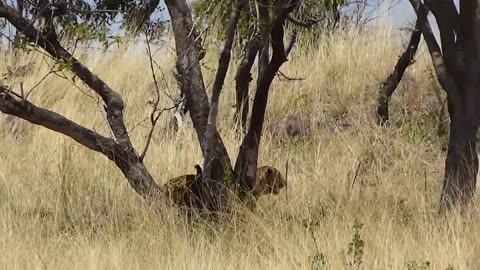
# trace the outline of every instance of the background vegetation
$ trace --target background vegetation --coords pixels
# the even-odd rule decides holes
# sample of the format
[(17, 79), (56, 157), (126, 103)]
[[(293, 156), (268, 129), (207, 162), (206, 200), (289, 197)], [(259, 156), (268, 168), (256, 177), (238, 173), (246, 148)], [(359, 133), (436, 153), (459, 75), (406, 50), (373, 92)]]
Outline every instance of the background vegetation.
[[(474, 269), (480, 267), (480, 229), (477, 216), (452, 216), (441, 218), (436, 216), (446, 153), (442, 151), (446, 139), (437, 137), (437, 118), (439, 106), (435, 96), (436, 80), (428, 76), (431, 62), (422, 44), (416, 64), (409, 68), (392, 102), (391, 127), (380, 128), (375, 123), (376, 98), (380, 84), (391, 70), (405, 43), (393, 30), (383, 26), (365, 30), (354, 29), (324, 35), (316, 44), (301, 41), (281, 70), (290, 76), (306, 78), (298, 81), (275, 80), (269, 101), (264, 139), (261, 145), (259, 165), (271, 165), (281, 168), (289, 161), (289, 187), (276, 197), (264, 197), (253, 213), (240, 211), (217, 228), (206, 224), (190, 225), (172, 209), (156, 214), (143, 204), (112, 163), (104, 157), (80, 146), (60, 134), (14, 119), (15, 126), (24, 131), (15, 139), (10, 129), (12, 120), (3, 115), (0, 144), (0, 265), (6, 269), (186, 269)], [(149, 127), (139, 124), (149, 115), (148, 96), (143, 89), (152, 82), (143, 45), (132, 48), (117, 48), (109, 52), (76, 51), (89, 68), (122, 94), (126, 102), (125, 117), (134, 145), (142, 145)], [(100, 104), (94, 103), (83, 85), (77, 87), (57, 76), (48, 76), (28, 98), (37, 105), (47, 107), (89, 128), (108, 135)], [(190, 123), (175, 137), (161, 130), (167, 123), (163, 118), (145, 161), (155, 179), (163, 181), (185, 173), (193, 173), (193, 164), (199, 163), (202, 157), (193, 128)], [(301, 140), (281, 141), (271, 135), (273, 125), (296, 110), (308, 111), (316, 124), (312, 134)], [(235, 69), (230, 69), (220, 107), (219, 128), (228, 151), (233, 155), (240, 141), (231, 126), (234, 111), (235, 93), (232, 85)], [(13, 65), (32, 62), (36, 64), (33, 76), (26, 78), (25, 85), (32, 86), (51, 70), (42, 54), (31, 53), (19, 56), (1, 55), (2, 71)], [(174, 61), (173, 44), (165, 43), (155, 58), (165, 73), (162, 88), (173, 94), (178, 92), (172, 72)], [(217, 49), (208, 49), (203, 68), (207, 84), (213, 80)], [(173, 103), (162, 93), (161, 104), (169, 106)]]

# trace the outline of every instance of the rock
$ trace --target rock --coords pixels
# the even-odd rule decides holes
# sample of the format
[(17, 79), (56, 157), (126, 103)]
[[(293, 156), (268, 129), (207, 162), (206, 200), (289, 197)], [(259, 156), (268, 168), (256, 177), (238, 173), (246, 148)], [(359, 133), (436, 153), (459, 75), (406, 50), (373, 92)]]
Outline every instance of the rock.
[(302, 137), (306, 135), (308, 131), (309, 127), (309, 123), (308, 118), (305, 113), (297, 111), (288, 117), (287, 118), (285, 124), (285, 130), (286, 134), (292, 137), (298, 137), (296, 136)]
[(272, 132), (273, 136), (278, 137), (303, 137), (307, 135), (310, 129), (310, 122), (308, 117), (306, 113), (299, 111), (297, 111), (275, 124)]

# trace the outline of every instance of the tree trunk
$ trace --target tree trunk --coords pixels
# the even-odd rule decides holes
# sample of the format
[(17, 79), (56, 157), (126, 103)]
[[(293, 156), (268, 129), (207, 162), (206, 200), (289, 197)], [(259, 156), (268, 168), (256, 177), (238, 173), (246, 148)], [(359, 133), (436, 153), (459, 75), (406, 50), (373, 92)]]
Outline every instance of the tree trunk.
[(166, 198), (161, 187), (157, 184), (148, 170), (145, 166), (140, 160), (138, 155), (134, 151), (124, 152), (124, 155), (116, 154), (113, 160), (117, 166), (122, 172), (126, 178), (130, 186), (145, 200), (153, 203), (160, 207), (166, 203)]
[(449, 144), (446, 162), (445, 175), (441, 198), (441, 206), (440, 211), (443, 212), (450, 209), (457, 204), (462, 205), (468, 204), (473, 201), (476, 187), (476, 178), (479, 167), (476, 146), (476, 135), (479, 126), (475, 124), (475, 120), (462, 113), (454, 112), (451, 116)]
[[(287, 61), (284, 40), (284, 24), (288, 15), (296, 6), (298, 2), (291, 2), (282, 9), (272, 23), (272, 27), (270, 33), (270, 37), (272, 48), (272, 56), (270, 61), (266, 63), (259, 75), (257, 82), (257, 88), (253, 105), (251, 119), (248, 131), (240, 147), (235, 166), (235, 173), (240, 182), (241, 192), (240, 196), (242, 200), (247, 199), (253, 190), (255, 183), (259, 148), (262, 132), (270, 87), (280, 67)], [(264, 48), (268, 48), (268, 44), (262, 44)], [(268, 50), (264, 51), (259, 55), (266, 54)]]
[[(210, 107), (200, 66), (200, 55), (196, 45), (195, 36), (190, 34), (194, 30), (191, 12), (189, 7), (185, 0), (165, 0), (171, 18), (175, 40), (177, 57), (176, 66), (178, 74), (177, 79), (183, 92), (186, 97), (187, 103), (186, 105), (190, 114), (204, 158), (207, 156), (207, 147), (206, 134)], [(215, 129), (214, 133), (215, 147), (214, 152), (216, 157), (211, 161), (212, 171), (212, 178), (224, 181), (227, 175), (233, 175), (233, 170), (228, 153), (218, 132)], [(210, 189), (211, 183), (203, 183), (205, 187), (202, 193), (202, 201), (208, 209), (212, 207), (212, 203), (210, 199)]]
[(378, 106), (377, 111), (378, 117), (378, 123), (381, 125), (385, 125), (389, 118), (389, 102), (392, 95), (396, 89), (402, 78), (407, 68), (412, 62), (415, 55), (417, 51), (421, 36), (418, 19), (417, 21), (415, 27), (411, 35), (409, 43), (407, 48), (401, 56), (398, 61), (395, 67), (394, 71), (387, 79), (380, 90), (378, 101)]
[(245, 54), (237, 71), (235, 79), (236, 83), (236, 107), (234, 119), (236, 124), (240, 124), (241, 129), (244, 134), (246, 132), (248, 115), (249, 109), (249, 87), (252, 77), (251, 70), (259, 50), (259, 38), (260, 37), (256, 36), (246, 44), (246, 50)]
[(236, 2), (231, 13), (228, 25), (226, 29), (224, 46), (219, 58), (217, 71), (213, 85), (207, 128), (205, 136), (206, 144), (204, 159), (204, 168), (202, 178), (204, 183), (210, 184), (209, 188), (210, 192), (209, 202), (212, 204), (209, 208), (210, 210), (221, 211), (226, 207), (228, 193), (226, 189), (229, 186), (225, 178), (215, 178), (218, 176), (224, 176), (217, 173), (216, 170), (224, 170), (224, 167), (214, 167), (215, 162), (212, 162), (220, 153), (214, 151), (219, 148), (214, 145), (220, 141), (216, 139), (216, 134), (218, 134), (217, 125), (217, 119), (219, 107), (219, 101), (229, 66), (231, 58), (231, 52), (238, 22), (240, 13), (243, 8), (244, 2), (243, 0), (236, 0)]
[(260, 38), (258, 64), (258, 74), (257, 83), (258, 85), (262, 76), (269, 63), (270, 59), (270, 38), (271, 20), (268, 8), (270, 4), (268, 0), (257, 0), (258, 10), (258, 14), (259, 18), (258, 18), (260, 26)]

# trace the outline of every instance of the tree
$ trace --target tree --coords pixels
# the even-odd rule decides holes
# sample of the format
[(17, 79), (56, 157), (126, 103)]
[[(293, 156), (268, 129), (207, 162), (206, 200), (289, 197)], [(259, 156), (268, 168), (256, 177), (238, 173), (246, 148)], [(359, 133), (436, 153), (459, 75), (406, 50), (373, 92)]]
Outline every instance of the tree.
[(389, 102), (391, 97), (396, 89), (402, 78), (408, 66), (412, 64), (420, 42), (421, 36), (421, 32), (419, 28), (418, 20), (411, 34), (409, 42), (405, 50), (398, 60), (393, 72), (386, 80), (380, 90), (378, 101), (377, 113), (378, 115), (378, 121), (380, 125), (385, 125), (389, 118)]
[[(159, 7), (160, 0), (137, 1), (139, 0), (106, 0), (84, 1), (80, 0), (72, 1), (61, 1), (39, 0), (32, 1), (16, 0), (17, 9), (20, 15), (34, 24), (38, 30), (43, 31), (47, 28), (51, 28), (56, 31), (50, 31), (62, 38), (73, 40), (98, 40), (107, 48), (111, 39), (118, 41), (118, 34), (112, 32), (110, 28), (120, 16), (122, 18), (120, 28), (133, 37), (136, 37), (146, 29), (150, 29), (161, 28), (165, 22), (160, 19), (154, 20), (150, 19), (151, 16)], [(16, 48), (21, 46), (21, 33), (17, 32), (15, 39)]]
[[(265, 0), (262, 30), (263, 68), (257, 82), (257, 89), (253, 106), (252, 119), (247, 134), (242, 142), (235, 167), (233, 167), (216, 125), (216, 120), (219, 108), (219, 99), (230, 62), (232, 48), (240, 16), (245, 10), (245, 0), (235, 0), (229, 8), (230, 14), (224, 40), (224, 46), (219, 58), (219, 64), (213, 87), (213, 93), (209, 103), (200, 66), (201, 55), (197, 40), (198, 36), (193, 26), (191, 10), (185, 0), (179, 1), (165, 0), (171, 17), (176, 46), (177, 60), (176, 65), (178, 82), (186, 98), (187, 104), (204, 158), (204, 170), (200, 187), (201, 207), (209, 213), (225, 210), (230, 193), (228, 189), (240, 189), (244, 195), (241, 200), (248, 201), (247, 196), (253, 190), (257, 166), (257, 161), (262, 132), (263, 124), (270, 86), (281, 65), (287, 60), (287, 54), (295, 42), (291, 40), (287, 49), (284, 43), (284, 34), (289, 14), (298, 7), (299, 1), (290, 0), (270, 1)], [(38, 24), (32, 24), (27, 15), (22, 16), (17, 9), (0, 1), (0, 16), (13, 25), (29, 44), (42, 49), (64, 68), (69, 70), (95, 92), (103, 101), (109, 127), (112, 133), (110, 138), (82, 126), (50, 110), (36, 106), (29, 101), (22, 91), (18, 95), (11, 86), (0, 85), (0, 111), (29, 121), (65, 135), (91, 150), (101, 153), (114, 162), (132, 187), (141, 197), (161, 206), (165, 202), (162, 189), (154, 180), (142, 161), (150, 143), (147, 142), (144, 150), (139, 155), (131, 143), (123, 117), (124, 103), (121, 96), (73, 56), (61, 43), (57, 33), (64, 28), (52, 22), (70, 12), (74, 15), (82, 12), (71, 8), (65, 8), (61, 13), (54, 2), (44, 3), (43, 9), (36, 10), (44, 19)], [(156, 121), (152, 115), (152, 124)]]
[[(212, 92), (211, 102), (209, 103), (199, 62), (199, 51), (195, 44), (195, 36), (190, 34), (194, 29), (191, 10), (185, 0), (178, 1), (166, 0), (166, 4), (169, 11), (172, 22), (177, 54), (177, 70), (179, 83), (185, 95), (192, 120), (204, 157), (204, 171), (202, 179), (207, 191), (203, 200), (209, 211), (223, 211), (228, 196), (227, 189), (240, 189), (240, 199), (245, 202), (249, 202), (249, 195), (254, 188), (258, 155), (270, 85), (274, 79), (279, 69), (287, 59), (287, 52), (284, 41), (285, 29), (289, 16), (299, 5), (300, 1), (290, 0), (269, 1), (265, 0), (255, 2), (259, 11), (260, 35), (258, 49), (264, 50), (259, 54), (261, 70), (257, 81), (255, 98), (253, 105), (251, 120), (248, 131), (241, 144), (234, 169), (216, 127), (216, 119), (219, 105), (218, 101), (229, 64), (233, 39), (241, 16), (252, 16), (248, 8), (247, 1), (237, 0), (229, 3), (230, 14), (224, 37), (224, 45), (221, 54)], [(270, 57), (270, 45), (272, 52)]]
[[(234, 46), (240, 54), (238, 58), (240, 59), (235, 78), (236, 100), (236, 108), (233, 121), (240, 126), (240, 130), (245, 134), (247, 130), (247, 124), (250, 106), (249, 102), (250, 84), (253, 80), (252, 69), (257, 56), (259, 60), (258, 70), (260, 74), (268, 62), (270, 47), (268, 39), (270, 26), (269, 13), (272, 9), (273, 2), (264, 0), (246, 0), (244, 10), (239, 15), (239, 20), (237, 27), (238, 34)], [(332, 0), (323, 1), (303, 0), (298, 2), (298, 6), (287, 15), (287, 20), (294, 28), (291, 41), (286, 47), (287, 55), (289, 54), (296, 40), (298, 27), (308, 32), (305, 36), (318, 38), (318, 34), (327, 29), (335, 28), (339, 19), (339, 9), (348, 3), (344, 0)], [(233, 0), (225, 1), (216, 0), (212, 1), (198, 0), (192, 3), (193, 12), (199, 15), (196, 23), (201, 32), (208, 32), (214, 39), (222, 36), (224, 25), (228, 24), (229, 19), (228, 12)], [(284, 30), (288, 33), (290, 29), (288, 27)], [(266, 47), (261, 47), (263, 43)]]
[[(470, 0), (460, 0), (460, 12), (458, 12), (453, 1), (449, 0), (426, 1), (423, 3), (419, 0), (409, 0), (416, 13), (419, 27), (427, 45), (436, 73), (439, 82), (447, 94), (448, 109), (450, 121), (450, 129), (448, 149), (445, 167), (445, 174), (440, 203), (440, 212), (444, 212), (455, 206), (467, 205), (473, 202), (476, 184), (476, 177), (479, 166), (476, 145), (476, 136), (480, 122), (480, 94), (478, 90), (480, 86), (480, 17), (478, 1)], [(427, 17), (429, 10), (433, 13), (440, 31), (441, 48), (436, 40)]]
[(112, 133), (112, 138), (106, 137), (80, 125), (55, 112), (37, 106), (28, 101), (23, 93), (17, 94), (9, 87), (0, 84), (0, 111), (6, 114), (12, 115), (68, 136), (80, 144), (92, 150), (102, 154), (114, 162), (116, 166), (120, 169), (130, 185), (144, 200), (160, 205), (164, 200), (162, 189), (154, 180), (132, 144), (124, 122), (123, 115), (124, 103), (121, 96), (79, 61), (61, 45), (53, 28), (48, 28), (44, 31), (40, 31), (35, 27), (13, 7), (6, 5), (4, 1), (0, 1), (0, 18), (4, 18), (11, 24), (31, 43), (43, 49), (54, 59), (70, 70), (77, 77), (93, 90), (103, 101), (108, 123)]

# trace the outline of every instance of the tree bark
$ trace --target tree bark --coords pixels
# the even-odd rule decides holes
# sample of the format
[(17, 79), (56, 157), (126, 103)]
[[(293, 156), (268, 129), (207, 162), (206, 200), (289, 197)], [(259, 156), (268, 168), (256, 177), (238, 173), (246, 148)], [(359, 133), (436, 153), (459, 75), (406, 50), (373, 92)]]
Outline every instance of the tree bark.
[(476, 138), (478, 127), (475, 123), (476, 121), (467, 115), (456, 112), (451, 117), (449, 144), (448, 149), (445, 170), (445, 177), (442, 190), (440, 211), (444, 212), (450, 209), (457, 204), (464, 205), (471, 203), (474, 198), (477, 178), (477, 174), (479, 167), (476, 146)]
[(229, 66), (231, 57), (231, 52), (234, 39), (239, 18), (239, 14), (242, 9), (244, 4), (244, 0), (236, 0), (236, 2), (231, 13), (228, 25), (226, 30), (224, 46), (219, 59), (217, 71), (213, 85), (210, 110), (209, 112), (207, 128), (205, 137), (206, 145), (204, 160), (203, 182), (213, 184), (208, 188), (212, 191), (209, 197), (209, 202), (213, 202), (213, 206), (207, 207), (216, 211), (221, 211), (225, 208), (227, 200), (227, 192), (226, 187), (230, 188), (227, 179), (221, 178), (216, 178), (219, 174), (214, 172), (218, 170), (224, 170), (224, 167), (214, 167), (215, 163), (213, 161), (220, 153), (215, 152), (215, 149), (220, 149), (214, 145), (219, 142), (216, 139), (216, 134), (218, 134), (217, 125), (217, 120), (220, 94), (221, 94)]
[(476, 184), (476, 176), (479, 168), (476, 147), (476, 137), (480, 121), (480, 94), (478, 90), (480, 86), (480, 30), (480, 18), (477, 1), (467, 0), (461, 2), (459, 16), (452, 0), (427, 1), (438, 23), (441, 36), (442, 50), (438, 44), (433, 34), (427, 18), (428, 10), (420, 0), (410, 0), (418, 19), (420, 28), (427, 44), (439, 82), (447, 93), (450, 124), (449, 146), (446, 160), (444, 181), (440, 203), (440, 212), (443, 213), (455, 206), (464, 206), (473, 201)]
[(400, 57), (395, 67), (393, 72), (387, 79), (380, 90), (380, 93), (378, 99), (378, 105), (377, 109), (378, 119), (378, 123), (381, 125), (385, 125), (389, 118), (389, 102), (391, 97), (398, 86), (407, 68), (412, 62), (415, 55), (416, 54), (421, 37), (421, 33), (418, 20), (417, 21), (415, 27), (411, 35), (409, 43), (407, 48), (403, 54)]
[(272, 49), (272, 58), (261, 73), (258, 80), (256, 92), (253, 105), (251, 119), (248, 131), (240, 147), (235, 166), (235, 173), (240, 182), (241, 192), (239, 197), (243, 200), (248, 200), (249, 196), (255, 187), (257, 165), (259, 149), (264, 121), (265, 113), (267, 105), (270, 86), (282, 64), (287, 61), (286, 52), (284, 42), (284, 25), (288, 15), (297, 5), (298, 1), (289, 1), (282, 7), (278, 7), (276, 16), (272, 23), (272, 27), (270, 33)]
[(258, 64), (258, 73), (257, 84), (259, 84), (259, 81), (268, 65), (270, 61), (270, 34), (271, 24), (269, 11), (268, 7), (271, 5), (268, 0), (257, 0), (258, 10), (258, 20), (260, 24), (259, 29), (260, 27), (260, 38)]
[[(206, 134), (210, 108), (199, 61), (199, 53), (195, 41), (195, 36), (190, 34), (194, 30), (191, 12), (189, 7), (185, 0), (165, 0), (172, 21), (177, 55), (176, 67), (178, 73), (177, 78), (181, 88), (186, 97), (188, 109), (200, 144), (203, 156), (205, 159), (207, 147)], [(211, 166), (216, 169), (212, 170), (213, 174), (212, 178), (225, 180), (227, 175), (233, 175), (233, 170), (230, 159), (220, 136), (216, 130), (214, 133), (215, 143), (215, 148), (214, 152), (218, 154), (211, 162)], [(204, 202), (205, 206), (212, 207), (212, 203), (207, 194), (211, 191), (205, 190), (201, 199)], [(209, 187), (212, 183), (202, 183)]]
[(245, 54), (242, 59), (241, 63), (238, 68), (235, 79), (236, 83), (236, 107), (234, 119), (236, 124), (240, 124), (241, 129), (243, 133), (246, 133), (247, 126), (247, 122), (249, 110), (249, 88), (252, 77), (251, 70), (253, 66), (254, 62), (259, 50), (259, 36), (256, 36), (247, 42)]

